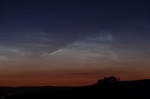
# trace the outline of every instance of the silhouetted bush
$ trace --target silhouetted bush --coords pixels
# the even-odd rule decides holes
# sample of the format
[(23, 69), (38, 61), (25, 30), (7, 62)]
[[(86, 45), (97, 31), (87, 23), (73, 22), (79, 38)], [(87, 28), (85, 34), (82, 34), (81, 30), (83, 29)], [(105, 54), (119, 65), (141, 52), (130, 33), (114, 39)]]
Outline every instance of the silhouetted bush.
[(97, 81), (97, 84), (104, 84), (111, 83), (115, 83), (120, 81), (120, 78), (118, 78), (114, 76), (109, 76), (111, 77), (105, 77)]

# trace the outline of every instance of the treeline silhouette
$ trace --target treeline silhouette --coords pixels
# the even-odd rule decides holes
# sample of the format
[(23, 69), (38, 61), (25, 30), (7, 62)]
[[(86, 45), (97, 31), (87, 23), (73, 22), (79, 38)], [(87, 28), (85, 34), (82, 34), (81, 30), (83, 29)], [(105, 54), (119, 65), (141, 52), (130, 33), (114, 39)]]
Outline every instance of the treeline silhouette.
[(111, 77), (105, 77), (97, 81), (97, 84), (104, 84), (111, 83), (115, 83), (120, 81), (120, 78), (118, 78), (114, 76), (109, 76)]
[(105, 77), (100, 79), (95, 83), (88, 86), (74, 87), (57, 87), (51, 86), (33, 87), (0, 87), (0, 99), (35, 99), (40, 98), (42, 99), (61, 98), (73, 99), (82, 98), (101, 99), (105, 98), (106, 99), (110, 98), (121, 99), (131, 99), (129, 98), (136, 99), (150, 99), (150, 81), (149, 79), (145, 80), (127, 81), (120, 81), (120, 78), (118, 78), (114, 76), (108, 76), (110, 77)]

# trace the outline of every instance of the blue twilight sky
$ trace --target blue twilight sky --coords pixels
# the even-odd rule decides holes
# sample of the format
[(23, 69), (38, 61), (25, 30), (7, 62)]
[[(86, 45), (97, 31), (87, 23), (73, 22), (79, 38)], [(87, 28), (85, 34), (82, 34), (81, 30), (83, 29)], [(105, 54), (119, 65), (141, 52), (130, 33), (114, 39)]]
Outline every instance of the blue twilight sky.
[[(135, 79), (145, 79), (150, 77), (150, 32), (150, 0), (0, 0), (0, 77), (2, 81), (1, 85), (8, 85), (12, 86), (21, 85), (34, 85), (33, 81), (31, 80), (44, 81), (35, 85), (43, 85), (47, 84), (58, 85), (64, 85), (68, 84), (73, 85), (81, 85), (73, 82), (76, 81), (78, 77), (82, 83), (80, 84), (87, 84), (95, 81), (100, 77), (111, 75), (116, 75), (120, 77), (124, 80)], [(45, 81), (45, 78), (51, 79)], [(22, 82), (26, 80), (26, 84)], [(16, 80), (19, 82), (15, 84)], [(11, 82), (6, 84), (5, 82)]]

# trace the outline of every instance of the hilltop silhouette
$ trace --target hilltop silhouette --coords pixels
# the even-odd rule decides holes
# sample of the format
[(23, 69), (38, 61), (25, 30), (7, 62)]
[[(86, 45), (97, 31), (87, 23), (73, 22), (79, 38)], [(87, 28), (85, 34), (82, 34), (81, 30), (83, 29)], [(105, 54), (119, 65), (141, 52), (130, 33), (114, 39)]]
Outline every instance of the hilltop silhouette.
[(86, 98), (97, 99), (95, 98), (101, 99), (105, 98), (126, 99), (131, 99), (129, 98), (136, 99), (150, 99), (150, 79), (141, 80), (129, 81), (119, 81), (120, 79), (113, 76), (109, 76), (111, 77), (105, 77), (99, 80), (94, 84), (88, 85), (89, 86), (73, 87), (58, 87), (50, 86), (32, 87), (0, 87), (0, 99), (35, 99), (39, 98), (43, 99), (58, 98), (76, 99), (79, 98)]

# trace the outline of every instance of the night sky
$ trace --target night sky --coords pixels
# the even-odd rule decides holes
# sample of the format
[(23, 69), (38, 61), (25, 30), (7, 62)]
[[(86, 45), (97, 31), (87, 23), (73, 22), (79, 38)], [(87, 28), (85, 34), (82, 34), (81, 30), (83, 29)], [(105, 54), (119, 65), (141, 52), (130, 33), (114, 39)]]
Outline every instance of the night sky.
[(150, 79), (150, 0), (0, 0), (0, 86), (43, 86), (47, 85), (58, 86), (78, 86), (92, 84), (96, 82), (100, 78), (113, 75), (118, 77), (122, 80), (127, 80)]

